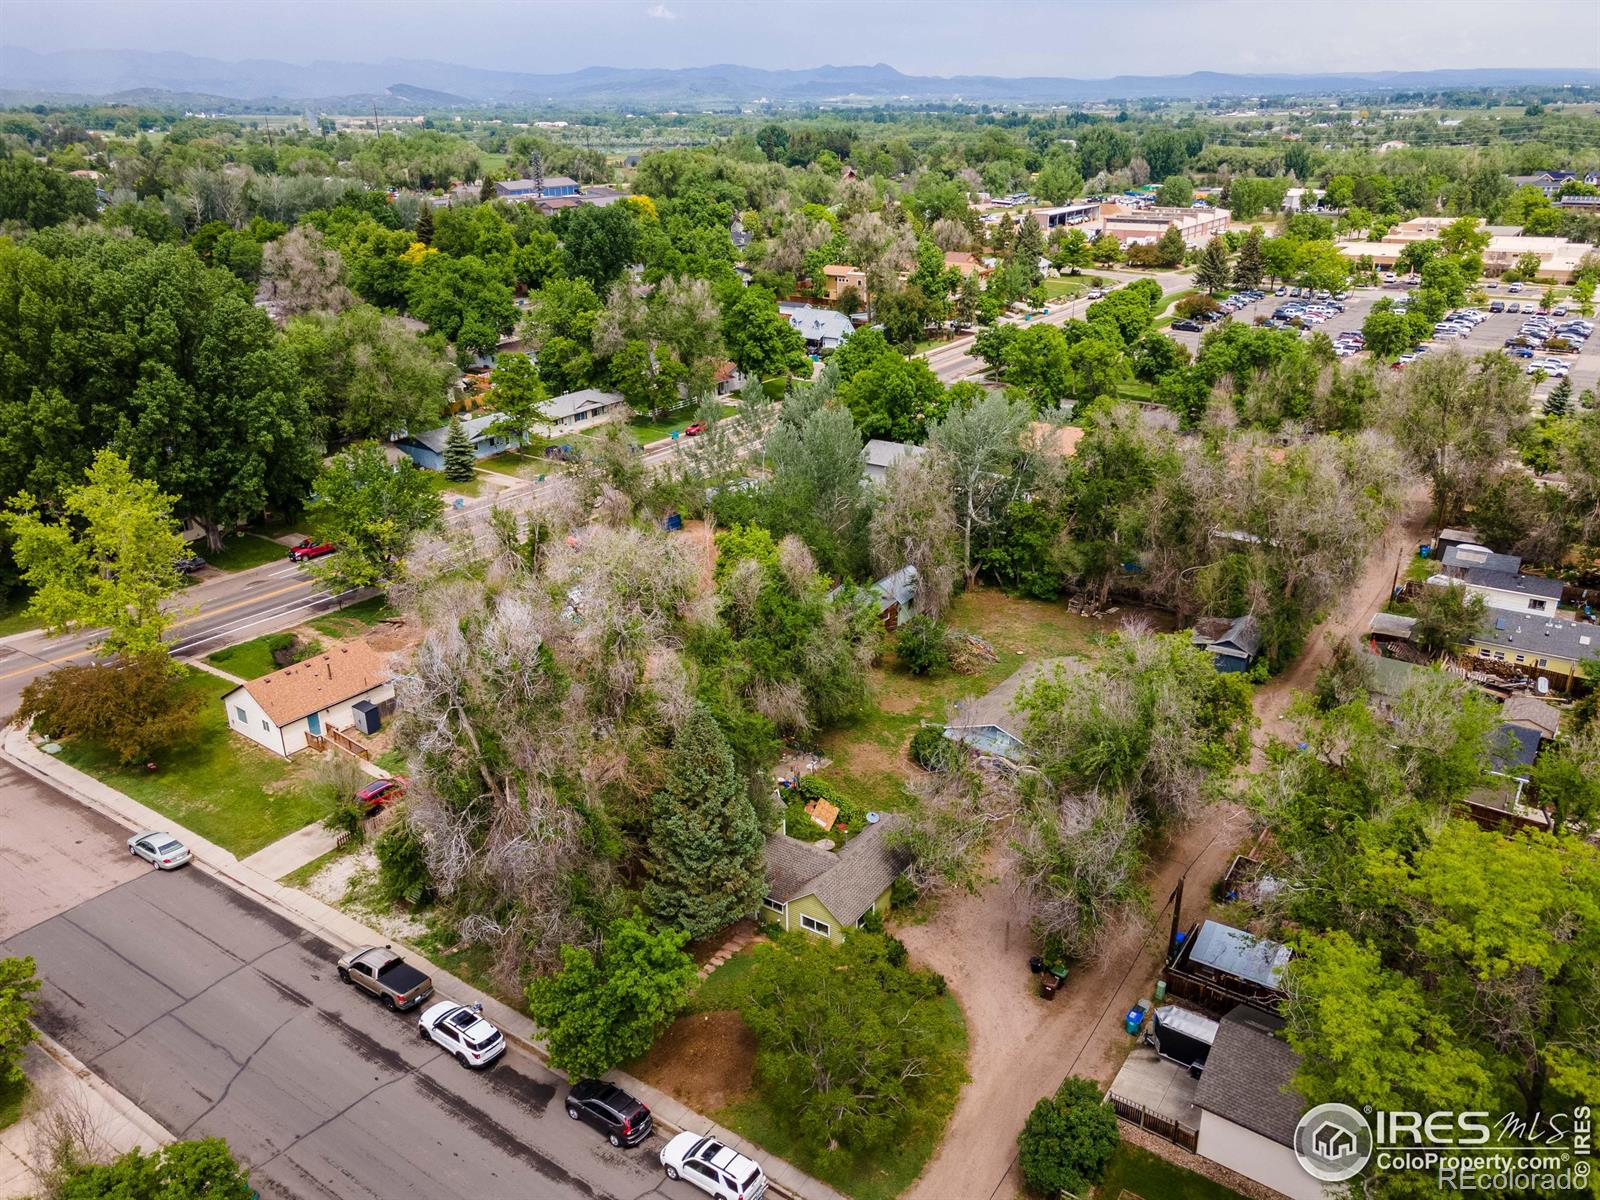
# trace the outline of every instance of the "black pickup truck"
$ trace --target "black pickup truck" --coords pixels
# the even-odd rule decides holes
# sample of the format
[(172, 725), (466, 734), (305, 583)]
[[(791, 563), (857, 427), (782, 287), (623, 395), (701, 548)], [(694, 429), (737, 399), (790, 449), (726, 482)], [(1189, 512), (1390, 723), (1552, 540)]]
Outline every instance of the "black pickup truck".
[(352, 951), (339, 960), (337, 968), (340, 980), (379, 996), (389, 1009), (403, 1011), (416, 1006), (433, 994), (433, 986), (429, 976), (409, 965), (386, 946), (361, 948)]

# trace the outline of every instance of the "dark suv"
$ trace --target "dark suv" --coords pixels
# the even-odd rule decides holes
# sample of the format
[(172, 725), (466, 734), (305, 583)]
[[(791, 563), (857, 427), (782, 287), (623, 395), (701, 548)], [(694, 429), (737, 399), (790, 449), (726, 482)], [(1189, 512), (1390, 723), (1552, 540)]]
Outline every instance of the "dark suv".
[(606, 1135), (613, 1147), (634, 1147), (647, 1138), (653, 1130), (653, 1120), (647, 1107), (614, 1085), (603, 1081), (584, 1079), (571, 1088), (566, 1103), (567, 1114), (572, 1119), (585, 1121)]

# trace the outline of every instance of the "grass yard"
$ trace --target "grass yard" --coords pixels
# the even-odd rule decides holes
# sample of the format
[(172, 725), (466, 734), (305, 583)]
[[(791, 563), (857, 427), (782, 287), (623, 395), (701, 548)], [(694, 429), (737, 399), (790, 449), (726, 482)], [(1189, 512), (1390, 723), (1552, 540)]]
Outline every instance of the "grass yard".
[(438, 496), (446, 492), (475, 499), (480, 495), (481, 482), (475, 477), (467, 481), (459, 482), (448, 480), (442, 471), (424, 471), (423, 475), (433, 493)]
[(1094, 1200), (1114, 1200), (1131, 1195), (1147, 1200), (1244, 1200), (1239, 1194), (1199, 1174), (1176, 1165), (1148, 1151), (1124, 1142), (1119, 1146), (1112, 1159), (1106, 1176), (1093, 1193)]
[(249, 680), (259, 678), (279, 669), (272, 656), (272, 643), (281, 639), (283, 635), (272, 634), (260, 637), (222, 649), (206, 656), (206, 662), (237, 677)]
[(337, 611), (314, 618), (308, 622), (310, 627), (327, 636), (343, 639), (360, 637), (373, 627), (397, 615), (393, 609), (389, 607), (385, 596), (379, 595), (347, 606)]
[(291, 764), (229, 730), (221, 697), (235, 685), (204, 672), (187, 669), (182, 686), (201, 696), (195, 741), (161, 756), (153, 773), (140, 765), (125, 768), (104, 748), (89, 742), (68, 741), (59, 757), (242, 858), (326, 815), (326, 807), (310, 798), (301, 786), (313, 765), (309, 755)]
[(24, 1078), (13, 1082), (0, 1079), (0, 1130), (4, 1130), (15, 1123), (20, 1118), (24, 1101), (28, 1090), (28, 1081)]
[[(285, 546), (253, 533), (246, 533), (225, 537), (222, 551), (214, 553), (202, 548), (202, 555), (211, 566), (229, 572), (241, 571), (270, 563), (287, 561), (288, 552)], [(196, 545), (203, 547), (203, 542)]]
[(28, 596), (12, 594), (0, 599), (0, 638), (41, 628), (41, 622), (27, 612)]
[(1053, 277), (1047, 278), (1042, 282), (1047, 297), (1053, 300), (1065, 298), (1072, 299), (1084, 294), (1093, 286), (1085, 277), (1081, 276)]
[[(657, 421), (646, 417), (633, 417), (628, 422), (627, 428), (643, 445), (668, 437), (673, 431), (681, 431), (696, 420), (697, 406), (687, 406), (670, 415), (672, 420)], [(724, 417), (733, 415), (737, 410), (737, 406), (724, 404), (721, 409)]]
[(1124, 380), (1117, 384), (1117, 398), (1138, 402), (1153, 402), (1155, 395), (1155, 385), (1135, 380)]
[(1093, 636), (1113, 631), (1116, 625), (1071, 614), (1064, 605), (1011, 597), (998, 589), (980, 588), (957, 596), (946, 619), (948, 626), (985, 638), (996, 651), (999, 661), (977, 674), (965, 677), (946, 670), (932, 677), (915, 677), (900, 669), (890, 653), (882, 665), (869, 671), (870, 705), (860, 716), (821, 735), (819, 747), (833, 762), (817, 774), (869, 809), (893, 811), (906, 808), (905, 781), (912, 768), (905, 749), (921, 722), (944, 723), (949, 705), (963, 697), (983, 694), (1031, 659), (1089, 653)]

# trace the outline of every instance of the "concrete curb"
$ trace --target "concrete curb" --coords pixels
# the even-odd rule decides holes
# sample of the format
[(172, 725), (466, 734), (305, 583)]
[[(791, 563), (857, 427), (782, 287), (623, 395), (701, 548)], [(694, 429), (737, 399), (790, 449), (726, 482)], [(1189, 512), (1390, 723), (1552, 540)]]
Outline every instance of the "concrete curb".
[(164, 1146), (175, 1140), (174, 1135), (132, 1100), (97, 1074), (62, 1045), (36, 1027), (40, 1048), (133, 1127), (154, 1146)]
[[(24, 730), (9, 725), (0, 738), (0, 754), (22, 770), (130, 829), (165, 829), (184, 841), (195, 855), (190, 866), (231, 885), (295, 925), (345, 951), (360, 945), (398, 944), (416, 964), (433, 976), (436, 993), (483, 1003), (485, 1015), (499, 1027), (509, 1043), (548, 1069), (548, 1055), (544, 1045), (532, 1036), (529, 1017), (432, 964), (405, 942), (385, 938), (348, 915), (298, 890), (269, 879), (243, 864), (237, 857), (76, 768), (43, 753)], [(768, 1178), (769, 1194), (789, 1200), (846, 1200), (843, 1194), (724, 1128), (653, 1087), (617, 1070), (607, 1076), (650, 1108), (656, 1124), (667, 1137), (687, 1129), (705, 1133), (761, 1163)]]

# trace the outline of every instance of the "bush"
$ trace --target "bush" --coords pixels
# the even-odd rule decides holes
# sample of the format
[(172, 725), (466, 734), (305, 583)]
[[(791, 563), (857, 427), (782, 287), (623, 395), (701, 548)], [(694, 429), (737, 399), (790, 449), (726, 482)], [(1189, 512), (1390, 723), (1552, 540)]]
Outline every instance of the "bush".
[(431, 875), (427, 865), (425, 848), (403, 815), (381, 834), (373, 846), (379, 869), (378, 876), (381, 893), (391, 903), (403, 902), (415, 906), (430, 903), (433, 893)]
[(895, 648), (900, 661), (913, 675), (923, 675), (948, 667), (950, 662), (945, 627), (939, 622), (930, 617), (919, 615), (910, 618), (901, 624), (896, 637)]
[(839, 813), (832, 836), (852, 836), (865, 827), (865, 814), (860, 805), (826, 782), (814, 776), (804, 777), (790, 792), (785, 812), (788, 836), (805, 841), (816, 841), (831, 835), (813, 822), (804, 807), (807, 802), (820, 799), (835, 805)]
[(928, 771), (939, 771), (947, 769), (950, 764), (954, 744), (944, 736), (944, 728), (936, 726), (923, 726), (912, 736), (909, 749), (910, 756), (916, 764)]
[(1076, 1076), (1065, 1079), (1054, 1096), (1041, 1099), (1030, 1113), (1020, 1137), (1020, 1167), (1030, 1190), (1047, 1197), (1065, 1192), (1080, 1193), (1102, 1178), (1120, 1139), (1115, 1111), (1102, 1097), (1096, 1083)]

